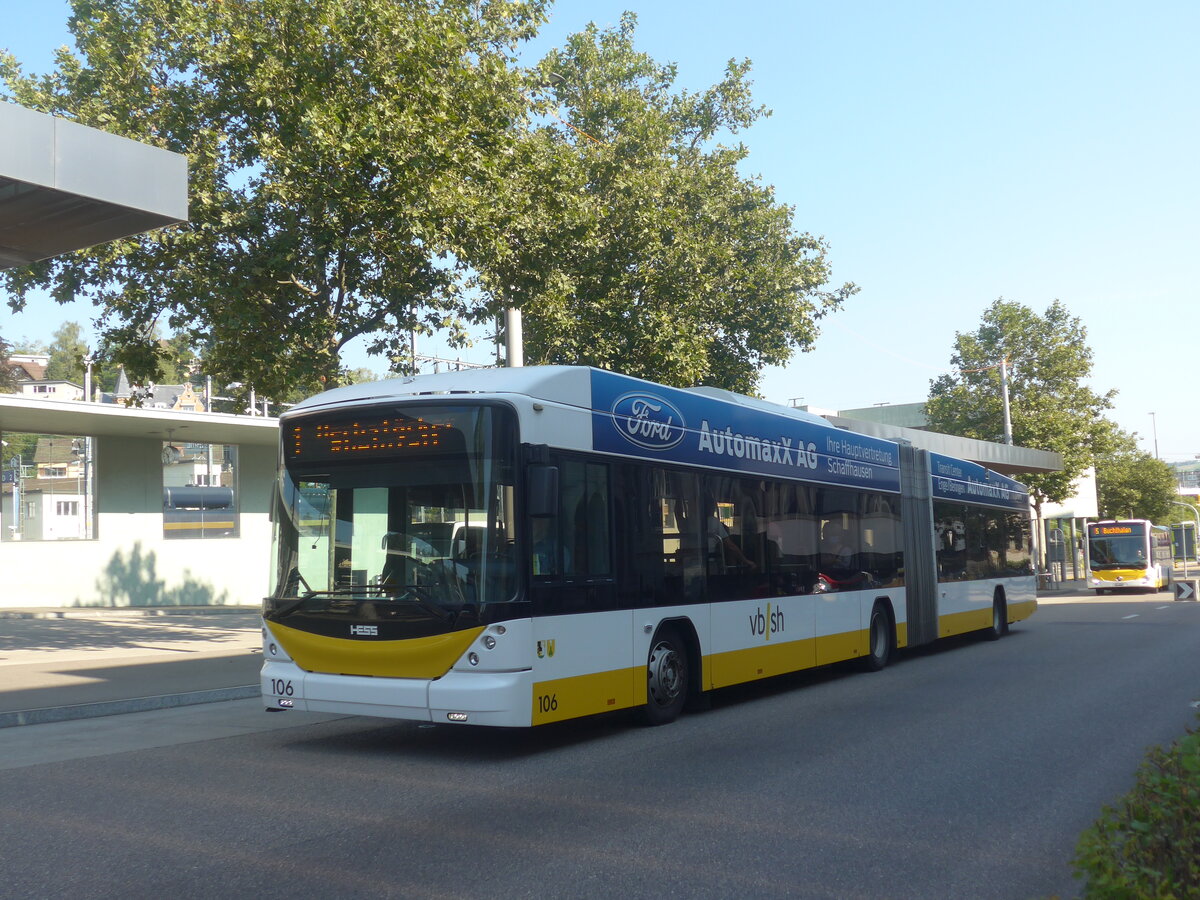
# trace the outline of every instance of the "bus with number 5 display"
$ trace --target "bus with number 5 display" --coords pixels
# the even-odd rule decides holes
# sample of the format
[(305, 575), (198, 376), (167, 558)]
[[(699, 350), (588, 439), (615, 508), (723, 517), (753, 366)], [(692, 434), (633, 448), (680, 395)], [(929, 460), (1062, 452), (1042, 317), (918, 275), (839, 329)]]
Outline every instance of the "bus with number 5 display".
[(1096, 521), (1087, 525), (1089, 586), (1100, 595), (1110, 592), (1137, 590), (1156, 592), (1171, 587), (1173, 579), (1173, 543), (1170, 529), (1165, 526), (1158, 526), (1147, 520), (1131, 520)]
[(679, 389), (585, 367), (529, 367), (414, 376), (330, 390), (293, 407), (281, 417), (281, 462), (273, 511), (274, 559), (271, 593), (264, 601), (262, 692), (267, 707), (494, 726), (528, 726), (630, 709), (650, 724), (666, 723), (723, 687), (848, 660), (882, 670), (896, 650), (971, 631), (997, 638), (1037, 609), (1028, 492), (1018, 482), (963, 460), (836, 428), (816, 415), (715, 389)]

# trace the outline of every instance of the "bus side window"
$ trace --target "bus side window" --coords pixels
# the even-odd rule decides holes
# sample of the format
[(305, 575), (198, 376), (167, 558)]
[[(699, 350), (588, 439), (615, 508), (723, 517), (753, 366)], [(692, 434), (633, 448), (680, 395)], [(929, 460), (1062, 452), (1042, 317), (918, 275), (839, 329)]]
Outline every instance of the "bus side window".
[(535, 576), (551, 576), (570, 577), (612, 575), (612, 563), (609, 514), (609, 475), (607, 465), (569, 460), (558, 460), (558, 506), (556, 515), (535, 517), (531, 521), (532, 549), (532, 571)]
[(609, 484), (608, 467), (604, 464), (567, 462), (560, 465), (562, 505), (561, 521), (568, 535), (564, 543), (563, 572), (567, 575), (608, 575), (612, 574), (609, 519)]

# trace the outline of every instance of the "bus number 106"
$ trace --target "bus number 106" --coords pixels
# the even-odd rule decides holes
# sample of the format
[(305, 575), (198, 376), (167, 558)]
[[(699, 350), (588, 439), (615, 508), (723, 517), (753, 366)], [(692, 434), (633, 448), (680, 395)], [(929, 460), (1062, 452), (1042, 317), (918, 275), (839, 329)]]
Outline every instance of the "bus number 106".
[(283, 679), (273, 679), (271, 681), (271, 693), (277, 696), (285, 696), (289, 697), (294, 695), (294, 689), (291, 681)]
[(550, 695), (542, 695), (538, 697), (539, 708), (541, 713), (546, 713), (556, 711), (558, 707), (557, 697), (554, 693)]

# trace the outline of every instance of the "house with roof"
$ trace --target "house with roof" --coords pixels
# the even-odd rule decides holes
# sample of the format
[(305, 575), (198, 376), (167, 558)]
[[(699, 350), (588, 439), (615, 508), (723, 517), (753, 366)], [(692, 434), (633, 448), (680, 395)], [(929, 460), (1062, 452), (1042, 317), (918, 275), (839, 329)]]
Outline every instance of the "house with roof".
[(87, 438), (42, 435), (38, 438), (31, 466), (20, 460), (20, 471), (7, 472), (0, 494), (0, 519), (7, 527), (6, 540), (45, 541), (88, 539), (92, 537), (92, 518), (89, 506), (90, 455), (91, 443)]
[(100, 394), (100, 402), (129, 406), (191, 412), (210, 411), (204, 395), (196, 391), (195, 386), (189, 382), (181, 384), (152, 384), (145, 386), (132, 386), (122, 366), (113, 391)]
[(82, 386), (67, 380), (47, 379), (50, 358), (48, 354), (11, 354), (4, 363), (15, 374), (17, 385), (17, 393), (39, 399), (70, 400), (80, 400), (84, 398), (84, 390)]

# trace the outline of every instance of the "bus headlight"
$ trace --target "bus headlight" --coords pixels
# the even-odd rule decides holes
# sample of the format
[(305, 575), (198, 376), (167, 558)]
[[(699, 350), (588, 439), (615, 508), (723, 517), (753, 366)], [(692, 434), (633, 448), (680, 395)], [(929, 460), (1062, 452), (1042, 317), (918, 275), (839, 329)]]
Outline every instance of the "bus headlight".
[(491, 635), (485, 635), (482, 640), (484, 647), (488, 650), (492, 650), (496, 645), (496, 639)]
[(473, 666), (478, 666), (479, 662), (479, 657), (477, 653), (472, 650), (468, 655), (468, 662)]

